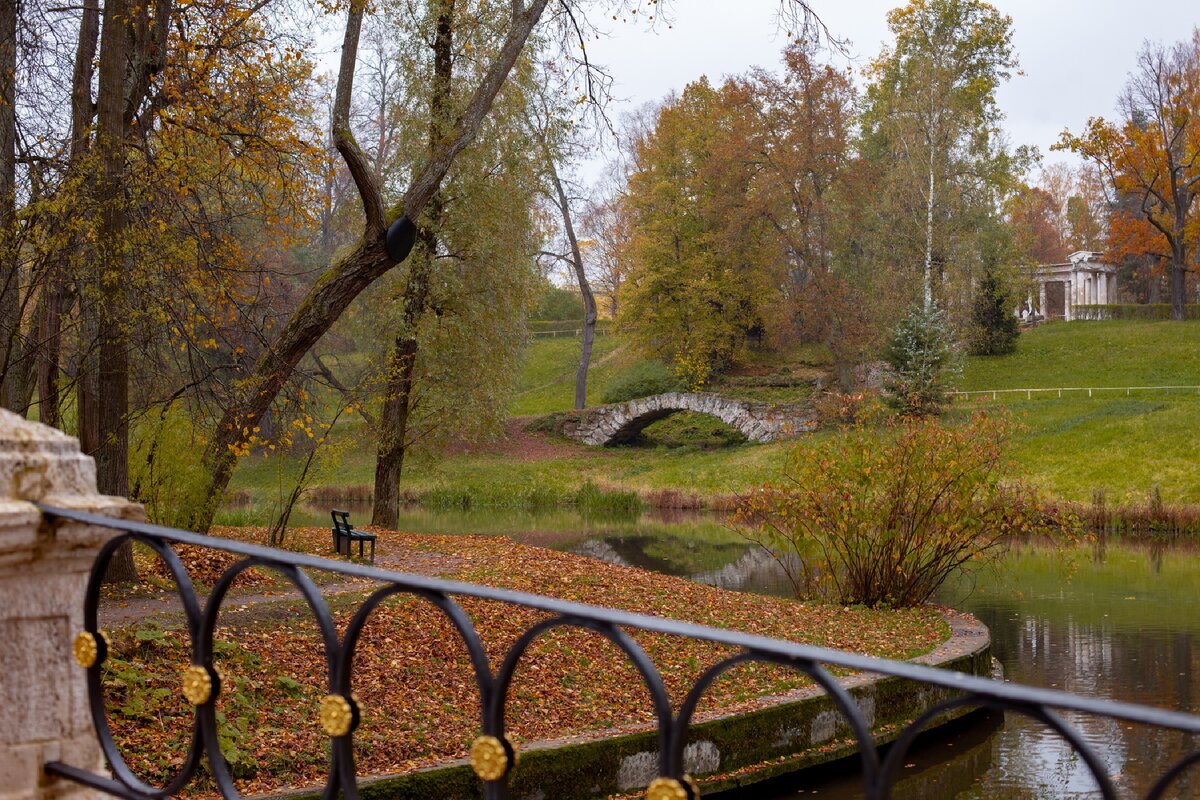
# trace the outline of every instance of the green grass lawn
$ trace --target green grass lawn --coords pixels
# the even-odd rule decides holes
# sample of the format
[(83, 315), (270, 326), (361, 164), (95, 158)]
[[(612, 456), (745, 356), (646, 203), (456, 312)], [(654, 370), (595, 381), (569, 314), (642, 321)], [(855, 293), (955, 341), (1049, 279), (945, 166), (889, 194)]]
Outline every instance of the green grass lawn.
[[(521, 369), (517, 379), (517, 390), (509, 412), (514, 416), (540, 415), (574, 408), (575, 379), (581, 353), (581, 340), (565, 337), (535, 339), (529, 344), (521, 361)], [(588, 380), (588, 405), (598, 404), (608, 380), (637, 359), (618, 335), (600, 335), (594, 341)]]
[[(1139, 392), (1127, 397), (1123, 394), (1037, 396), (1012, 395), (958, 402), (951, 414), (962, 417), (975, 408), (1003, 408), (1025, 427), (1013, 442), (1013, 453), (1022, 478), (1063, 499), (1089, 501), (1094, 489), (1104, 490), (1110, 502), (1142, 502), (1157, 485), (1165, 502), (1200, 503), (1200, 397), (1168, 392)], [(791, 444), (724, 444), (721, 432), (682, 416), (659, 423), (645, 445), (610, 449), (577, 447), (555, 458), (524, 460), (485, 454), (416, 457), (405, 464), (404, 489), (420, 494), (451, 488), (494, 500), (510, 496), (514, 504), (573, 493), (586, 480), (605, 488), (652, 492), (665, 489), (704, 495), (730, 495), (779, 477)], [(1022, 333), (1015, 355), (966, 359), (960, 389), (1094, 387), (1200, 384), (1200, 322), (1056, 322)], [(524, 417), (571, 408), (580, 343), (571, 338), (534, 340), (525, 355), (511, 412)], [(370, 485), (373, 479), (374, 444), (352, 419), (341, 436), (355, 439), (313, 484)], [(244, 458), (235, 477), (235, 488), (250, 489), (256, 499), (271, 499), (289, 492), (294, 465), (285, 458)], [(619, 336), (597, 337), (589, 383), (589, 403), (597, 403), (609, 381), (638, 360)], [(700, 440), (690, 441), (679, 432), (694, 427)]]
[(1020, 388), (1098, 387), (1152, 386), (1181, 384), (1200, 385), (1200, 322), (1097, 321), (1093, 322), (1053, 322), (1022, 333), (1015, 353), (1007, 356), (967, 358), (958, 388), (965, 390)]
[[(1167, 502), (1200, 503), (1200, 395), (1162, 391), (1136, 391), (1127, 396), (1121, 393), (1046, 395), (1001, 395), (998, 403), (977, 400), (959, 403), (955, 408), (1002, 407), (1019, 419), (1026, 430), (1014, 441), (1014, 455), (1025, 478), (1062, 498), (1088, 502), (1094, 489), (1104, 490), (1110, 501), (1143, 502), (1156, 485)], [(1017, 388), (1112, 387), (1200, 385), (1200, 322), (1054, 322), (1021, 334), (1016, 352), (1010, 356), (967, 359), (959, 388), (966, 390)]]
[(570, 494), (582, 483), (590, 481), (604, 488), (651, 492), (665, 489), (702, 495), (729, 495), (778, 477), (790, 443), (777, 443), (768, 445), (733, 445), (710, 450), (688, 448), (638, 447), (585, 450), (579, 455), (534, 461), (516, 462), (505, 457), (471, 456), (431, 461), (416, 467), (407, 474), (404, 483), (411, 491), (420, 492), (447, 486), (464, 487), (479, 495), (509, 494), (514, 497), (527, 496), (536, 487), (555, 494)]

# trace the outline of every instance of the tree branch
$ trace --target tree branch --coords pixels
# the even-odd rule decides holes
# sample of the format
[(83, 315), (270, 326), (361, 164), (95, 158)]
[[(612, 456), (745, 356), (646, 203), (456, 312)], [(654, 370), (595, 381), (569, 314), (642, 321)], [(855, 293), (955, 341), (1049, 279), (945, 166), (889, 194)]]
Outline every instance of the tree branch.
[(386, 229), (382, 193), (365, 155), (354, 138), (350, 127), (349, 116), (363, 14), (363, 3), (359, 0), (353, 0), (348, 13), (333, 111), (332, 136), (335, 147), (345, 162), (357, 188), (363, 205), (366, 224), (364, 235), (368, 240), (380, 237)]

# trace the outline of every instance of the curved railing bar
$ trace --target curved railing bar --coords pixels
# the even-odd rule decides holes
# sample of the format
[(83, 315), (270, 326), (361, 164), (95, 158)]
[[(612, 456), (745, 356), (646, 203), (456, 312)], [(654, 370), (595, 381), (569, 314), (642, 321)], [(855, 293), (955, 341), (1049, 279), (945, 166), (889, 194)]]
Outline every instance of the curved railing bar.
[[(330, 691), (348, 694), (356, 645), (368, 617), (384, 598), (403, 591), (426, 599), (449, 617), (466, 645), (480, 690), (483, 733), (503, 737), (506, 696), (521, 657), (541, 634), (558, 627), (574, 627), (599, 633), (619, 647), (634, 664), (651, 694), (658, 725), (661, 775), (681, 779), (686, 732), (701, 698), (718, 676), (741, 663), (760, 660), (803, 672), (826, 691), (856, 735), (863, 761), (867, 797), (885, 798), (899, 762), (917, 735), (933, 718), (956, 707), (971, 705), (1015, 711), (1048, 725), (1083, 758), (1105, 798), (1116, 798), (1115, 789), (1102, 763), (1079, 733), (1050, 709), (1055, 708), (1200, 734), (1200, 716), (1001, 682), (908, 662), (891, 661), (641, 614), (593, 606), (509, 590), (407, 574), (87, 513), (38, 505), (50, 522), (66, 520), (122, 531), (100, 549), (85, 593), (84, 621), (87, 632), (97, 636), (97, 607), (103, 574), (116, 549), (130, 539), (143, 542), (162, 558), (175, 578), (192, 637), (193, 662), (206, 668), (219, 686), (213, 666), (212, 638), (220, 608), (234, 579), (247, 569), (260, 566), (279, 572), (297, 588), (308, 604), (324, 638)], [(117, 781), (57, 762), (47, 763), (45, 771), (133, 800), (162, 800), (192, 778), (201, 757), (207, 753), (222, 794), (230, 800), (240, 800), (216, 737), (215, 701), (199, 704), (187, 761), (164, 790), (145, 785), (124, 763), (108, 729), (99, 661), (87, 669), (89, 702), (103, 748)], [(869, 729), (853, 696), (823, 665), (913, 681), (963, 694), (927, 710), (904, 730), (882, 766)], [(678, 715), (671, 716), (670, 701), (660, 673), (626, 627), (740, 648), (740, 652), (707, 669), (692, 687)], [(478, 630), (451, 594), (522, 606), (554, 615), (528, 629), (510, 649), (498, 674), (493, 678)], [(327, 603), (303, 568), (314, 568), (388, 584), (370, 595), (358, 609), (343, 640), (339, 641)], [(221, 550), (245, 557), (222, 573), (202, 611), (189, 575), (168, 543), (187, 544)], [(351, 732), (332, 738), (330, 773), (323, 791), (324, 800), (358, 800)], [(1158, 800), (1183, 771), (1200, 761), (1200, 751), (1181, 758), (1155, 785), (1145, 800)], [(484, 782), (484, 795), (493, 800), (507, 796), (507, 779)]]
[(932, 706), (905, 727), (904, 731), (892, 742), (887, 755), (884, 759), (878, 777), (881, 800), (888, 800), (892, 781), (898, 773), (899, 764), (903, 762), (912, 744), (934, 718), (960, 707), (981, 705), (979, 699), (970, 695), (966, 695), (947, 699)]
[(671, 704), (661, 675), (642, 647), (626, 633), (615, 626), (594, 620), (563, 615), (544, 620), (529, 628), (510, 649), (495, 678), (494, 693), (485, 716), (483, 731), (502, 738), (505, 730), (504, 713), (508, 690), (520, 659), (534, 641), (543, 634), (556, 628), (579, 628), (599, 633), (623, 651), (639, 672), (650, 694), (658, 724), (659, 756), (661, 774), (668, 775), (669, 732), (672, 718)]
[(855, 737), (857, 747), (862, 758), (863, 778), (868, 798), (879, 769), (879, 760), (874, 737), (862, 716), (859, 706), (846, 688), (818, 664), (803, 660), (779, 658), (771, 654), (762, 654), (750, 651), (733, 655), (709, 668), (695, 683), (673, 721), (671, 761), (673, 766), (682, 771), (683, 754), (687, 730), (700, 700), (716, 678), (739, 664), (757, 662), (770, 663), (803, 673), (822, 688), (846, 721)]
[(348, 625), (343, 635), (341, 656), (338, 666), (338, 679), (336, 684), (340, 693), (347, 694), (351, 691), (351, 669), (359, 638), (369, 617), (382, 601), (393, 595), (402, 593), (415, 595), (428, 602), (444, 614), (456, 629), (465, 645), (477, 682), (484, 694), (481, 698), (481, 709), (490, 699), (493, 679), (488, 657), (475, 627), (461, 607), (449, 597), (439, 593), (411, 589), (402, 585), (392, 584), (378, 589), (364, 601)]
[[(87, 670), (88, 697), (90, 710), (102, 750), (116, 779), (132, 791), (153, 798), (165, 798), (178, 793), (193, 777), (203, 754), (201, 724), (198, 714), (193, 720), (191, 741), (184, 762), (163, 788), (154, 787), (141, 780), (126, 763), (123, 755), (113, 739), (106, 712), (102, 682), (103, 664), (97, 663)], [(98, 613), (101, 587), (112, 556), (127, 541), (138, 541), (150, 547), (166, 565), (174, 580), (185, 614), (193, 652), (200, 613), (200, 608), (189, 574), (173, 549), (157, 538), (130, 533), (110, 539), (99, 551), (91, 571), (85, 592), (84, 611), (84, 630), (99, 636)]]
[(959, 707), (972, 706), (1014, 712), (1045, 724), (1070, 745), (1086, 764), (1105, 800), (1117, 800), (1118, 796), (1106, 769), (1095, 753), (1074, 728), (1070, 726), (1056, 714), (1037, 704), (997, 703), (990, 698), (974, 695), (967, 695), (943, 701), (930, 708), (907, 726), (901, 736), (894, 741), (879, 776), (879, 797), (883, 800), (890, 800), (892, 783), (898, 772), (898, 767), (913, 742), (929, 722), (938, 716)]
[(673, 722), (671, 764), (681, 770), (687, 729), (700, 700), (717, 677), (740, 664), (756, 662), (771, 663), (801, 672), (816, 682), (826, 693), (845, 719), (853, 734), (863, 761), (864, 782), (868, 789), (872, 785), (879, 767), (874, 738), (861, 714), (859, 707), (845, 687), (817, 664), (800, 660), (780, 659), (774, 655), (751, 652), (735, 654), (709, 668), (697, 681), (681, 706)]
[[(561, 615), (569, 615), (602, 623), (695, 639), (772, 654), (791, 659), (808, 660), (850, 670), (889, 675), (954, 690), (967, 691), (998, 699), (1097, 714), (1115, 719), (1200, 733), (1200, 716), (1106, 699), (1077, 696), (1058, 689), (1045, 689), (1007, 683), (910, 662), (900, 662), (670, 619), (651, 615), (606, 608), (505, 589), (391, 571), (377, 567), (288, 552), (287, 563), (298, 567), (333, 571), (348, 576), (403, 585), (451, 595), (493, 600)], [(196, 545), (277, 561), (281, 552), (263, 546), (82, 512), (35, 504), (46, 516), (158, 537), (169, 541)]]
[[(378, 588), (360, 606), (344, 632), (335, 670), (335, 686), (338, 693), (346, 697), (352, 694), (352, 668), (358, 642), (366, 623), (376, 608), (388, 597), (399, 593), (413, 594), (428, 602), (443, 613), (457, 630), (465, 646), (472, 664), (480, 697), (481, 714), (490, 702), (493, 691), (493, 679), (487, 657), (478, 634), (470, 620), (460, 606), (445, 595), (419, 590), (412, 590), (396, 583)], [(358, 800), (356, 765), (349, 735), (335, 739), (335, 747), (342, 775), (341, 785), (347, 800)], [(346, 747), (341, 747), (342, 739), (346, 740)]]
[[(841, 711), (855, 737), (862, 760), (863, 778), (866, 796), (870, 798), (870, 788), (875, 781), (879, 768), (879, 758), (874, 738), (862, 715), (858, 705), (847, 689), (819, 664), (811, 663), (806, 667), (796, 665), (821, 686)], [(786, 662), (778, 662), (786, 666)]]
[(340, 646), (333, 620), (320, 589), (299, 566), (280, 561), (276, 558), (253, 555), (228, 567), (220, 577), (207, 598), (200, 628), (201, 640), (208, 648), (205, 654), (211, 658), (212, 637), (221, 606), (232, 583), (242, 572), (255, 567), (262, 567), (278, 572), (296, 587), (312, 612), (325, 646), (328, 670), (328, 681), (331, 692), (335, 687), (334, 663), (332, 656), (336, 654)]
[(708, 668), (696, 681), (676, 713), (672, 722), (671, 741), (669, 764), (671, 770), (682, 773), (683, 769), (683, 755), (686, 744), (686, 734), (695, 711), (704, 694), (716, 679), (739, 664), (757, 661), (757, 656), (748, 652), (741, 652), (728, 657)]
[(1195, 764), (1200, 763), (1200, 749), (1183, 757), (1172, 766), (1168, 772), (1164, 773), (1151, 789), (1145, 796), (1144, 800), (1159, 800), (1170, 786), (1182, 773)]
[(1118, 800), (1118, 794), (1108, 775), (1108, 771), (1095, 753), (1074, 728), (1070, 726), (1058, 715), (1042, 706), (1034, 705), (1024, 707), (1020, 704), (1010, 704), (1004, 710), (1013, 711), (1041, 721), (1048, 726), (1071, 745), (1085, 762), (1092, 773), (1105, 800)]
[[(197, 663), (215, 673), (213, 662), (213, 637), (222, 604), (234, 580), (249, 568), (262, 567), (276, 571), (295, 586), (305, 600), (312, 612), (324, 642), (329, 690), (334, 692), (335, 666), (340, 645), (329, 609), (318, 587), (299, 567), (279, 561), (275, 558), (252, 555), (229, 566), (214, 585), (206, 601), (197, 636)], [(237, 800), (241, 798), (220, 748), (215, 707), (218, 692), (215, 696), (198, 708), (210, 766), (219, 789), (226, 800)], [(330, 768), (323, 795), (330, 800), (335, 796), (339, 785), (346, 786), (344, 778), (345, 759), (336, 741), (330, 753)]]

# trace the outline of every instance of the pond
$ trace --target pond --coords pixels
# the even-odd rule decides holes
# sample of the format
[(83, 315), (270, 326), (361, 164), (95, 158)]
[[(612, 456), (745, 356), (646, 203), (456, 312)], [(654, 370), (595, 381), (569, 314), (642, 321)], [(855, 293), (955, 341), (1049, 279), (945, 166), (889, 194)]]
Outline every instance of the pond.
[[(1190, 543), (1166, 545), (1110, 540), (1064, 550), (1041, 544), (1015, 544), (1001, 567), (958, 580), (943, 588), (936, 601), (975, 614), (993, 631), (993, 651), (1010, 681), (1200, 713), (1200, 547)], [(519, 512), (500, 509), (443, 512), (411, 507), (403, 513), (399, 528), (416, 532), (504, 534), (520, 541), (679, 576), (732, 590), (788, 594), (790, 586), (770, 556), (750, 545), (713, 516), (690, 512), (663, 512), (615, 517), (583, 517), (571, 511)], [(894, 792), (894, 798), (1087, 798), (1100, 796), (1089, 774), (1064, 741), (1015, 714), (979, 716), (947, 733), (929, 738), (907, 763), (903, 779)], [(1066, 716), (1104, 760), (1121, 794), (1145, 793), (1157, 775), (1183, 753), (1200, 747), (1197, 737), (1104, 720)], [(861, 796), (854, 774), (828, 774), (754, 790), (752, 797), (780, 800), (804, 797), (852, 798)], [(1200, 773), (1193, 771), (1177, 784), (1171, 797), (1200, 797)], [(327, 524), (328, 509), (309, 507), (296, 523)], [(369, 508), (351, 507), (353, 520), (369, 520)]]

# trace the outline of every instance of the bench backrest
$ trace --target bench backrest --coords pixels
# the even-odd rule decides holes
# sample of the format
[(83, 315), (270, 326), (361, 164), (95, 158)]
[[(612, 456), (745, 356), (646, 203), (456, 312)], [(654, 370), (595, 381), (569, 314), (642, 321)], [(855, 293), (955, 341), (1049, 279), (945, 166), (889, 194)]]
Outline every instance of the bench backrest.
[(333, 528), (335, 532), (347, 534), (351, 533), (352, 527), (348, 520), (349, 511), (333, 509), (331, 515), (333, 522)]

